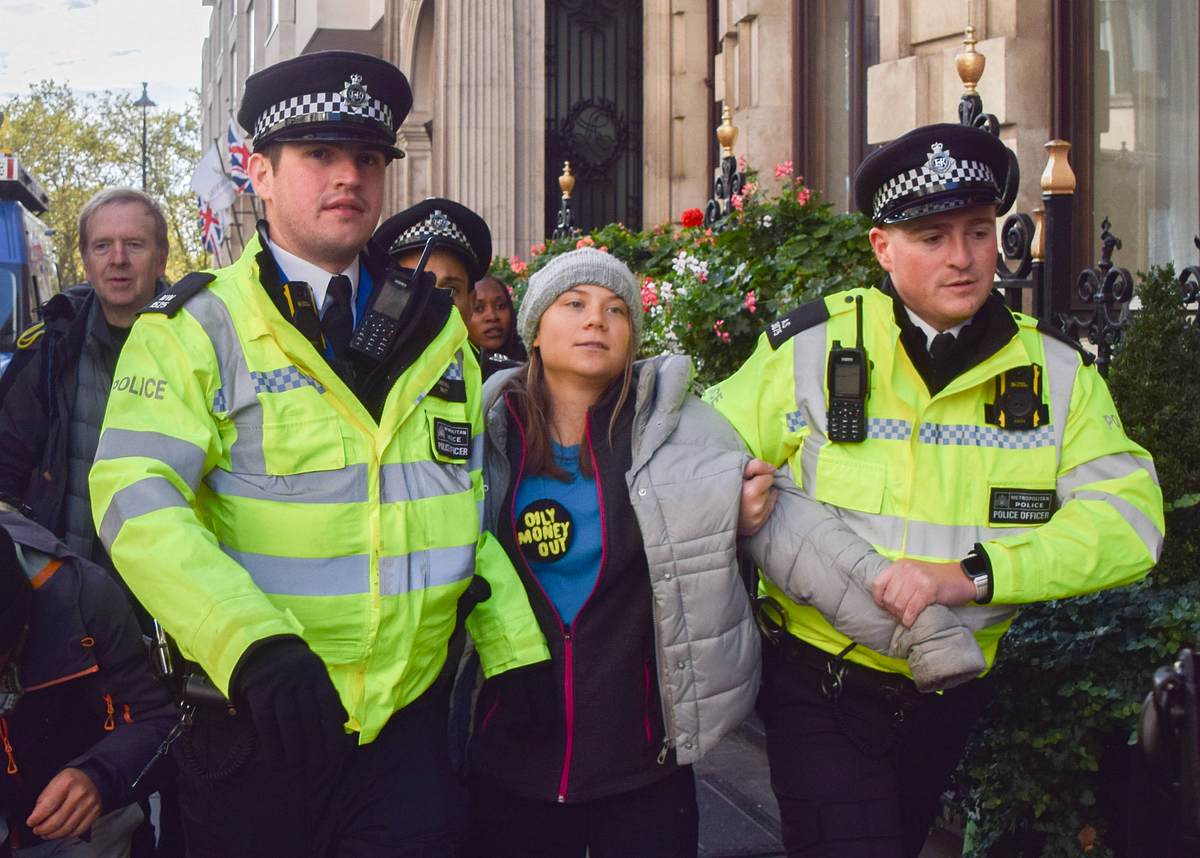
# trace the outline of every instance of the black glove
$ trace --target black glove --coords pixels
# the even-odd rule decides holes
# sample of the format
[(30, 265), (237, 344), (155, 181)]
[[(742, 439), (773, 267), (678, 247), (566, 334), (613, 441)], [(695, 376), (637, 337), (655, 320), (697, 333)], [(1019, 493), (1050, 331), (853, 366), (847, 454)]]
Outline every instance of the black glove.
[(299, 638), (287, 637), (265, 643), (254, 648), (235, 672), (236, 695), (248, 705), (257, 735), (268, 765), (277, 770), (306, 768), (327, 769), (333, 767), (350, 746), (343, 727), (348, 717), (322, 660)]
[(563, 707), (559, 697), (554, 669), (550, 660), (536, 664), (513, 669), (493, 677), (490, 681), (495, 684), (499, 701), (498, 726), (510, 735), (532, 741), (546, 739), (561, 716)]

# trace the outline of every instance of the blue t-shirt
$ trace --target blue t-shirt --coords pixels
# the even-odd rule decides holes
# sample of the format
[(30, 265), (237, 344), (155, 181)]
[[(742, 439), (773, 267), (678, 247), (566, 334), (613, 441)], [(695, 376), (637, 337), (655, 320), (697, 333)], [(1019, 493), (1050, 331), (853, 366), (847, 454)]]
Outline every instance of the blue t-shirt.
[(526, 476), (519, 483), (515, 501), (516, 514), (515, 529), (517, 544), (532, 571), (552, 602), (564, 624), (570, 625), (594, 588), (599, 574), (603, 554), (601, 512), (595, 480), (581, 475), (578, 460), (580, 446), (563, 447), (553, 443), (555, 462), (571, 476), (567, 483), (547, 475)]

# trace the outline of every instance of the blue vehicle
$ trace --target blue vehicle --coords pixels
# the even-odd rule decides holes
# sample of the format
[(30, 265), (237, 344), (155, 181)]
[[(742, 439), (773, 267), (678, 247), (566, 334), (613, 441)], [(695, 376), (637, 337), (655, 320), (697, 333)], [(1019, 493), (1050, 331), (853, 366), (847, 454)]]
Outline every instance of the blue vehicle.
[(50, 237), (54, 232), (36, 217), (48, 210), (48, 195), (39, 183), (20, 164), (16, 154), (0, 149), (0, 373), (6, 368), (17, 345), (16, 341), (21, 332), (38, 320), (38, 308), (60, 288), (52, 257)]

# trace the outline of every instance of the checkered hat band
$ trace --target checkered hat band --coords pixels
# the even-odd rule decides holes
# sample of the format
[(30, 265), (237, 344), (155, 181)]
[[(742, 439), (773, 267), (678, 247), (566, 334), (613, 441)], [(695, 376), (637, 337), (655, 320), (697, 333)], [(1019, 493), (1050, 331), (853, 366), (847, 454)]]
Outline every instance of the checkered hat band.
[(330, 93), (315, 93), (294, 97), (278, 103), (265, 110), (256, 121), (254, 135), (256, 140), (290, 125), (312, 122), (363, 121), (373, 121), (381, 125), (388, 134), (393, 134), (391, 107), (370, 96), (361, 106), (344, 107), (345, 102), (340, 92)]
[(908, 197), (921, 197), (942, 191), (959, 189), (965, 185), (989, 184), (992, 188), (999, 188), (993, 172), (985, 163), (969, 160), (962, 160), (944, 174), (938, 174), (923, 166), (909, 170), (884, 183), (875, 194), (873, 200), (873, 211), (875, 219), (895, 201)]
[(468, 239), (461, 229), (441, 211), (436, 211), (425, 220), (412, 226), (397, 237), (391, 246), (390, 252), (397, 252), (416, 245), (422, 245), (431, 238), (441, 239), (452, 243), (462, 249), (475, 262), (479, 261)]

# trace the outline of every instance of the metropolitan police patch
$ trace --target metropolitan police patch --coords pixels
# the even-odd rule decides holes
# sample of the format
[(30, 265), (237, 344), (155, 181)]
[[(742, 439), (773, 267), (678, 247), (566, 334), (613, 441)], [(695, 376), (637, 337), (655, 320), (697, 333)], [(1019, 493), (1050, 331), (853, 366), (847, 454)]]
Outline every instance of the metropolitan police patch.
[(1000, 524), (1035, 525), (1048, 522), (1053, 514), (1056, 494), (1054, 490), (1043, 490), (1012, 488), (992, 488), (990, 493), (989, 512), (989, 524)]

